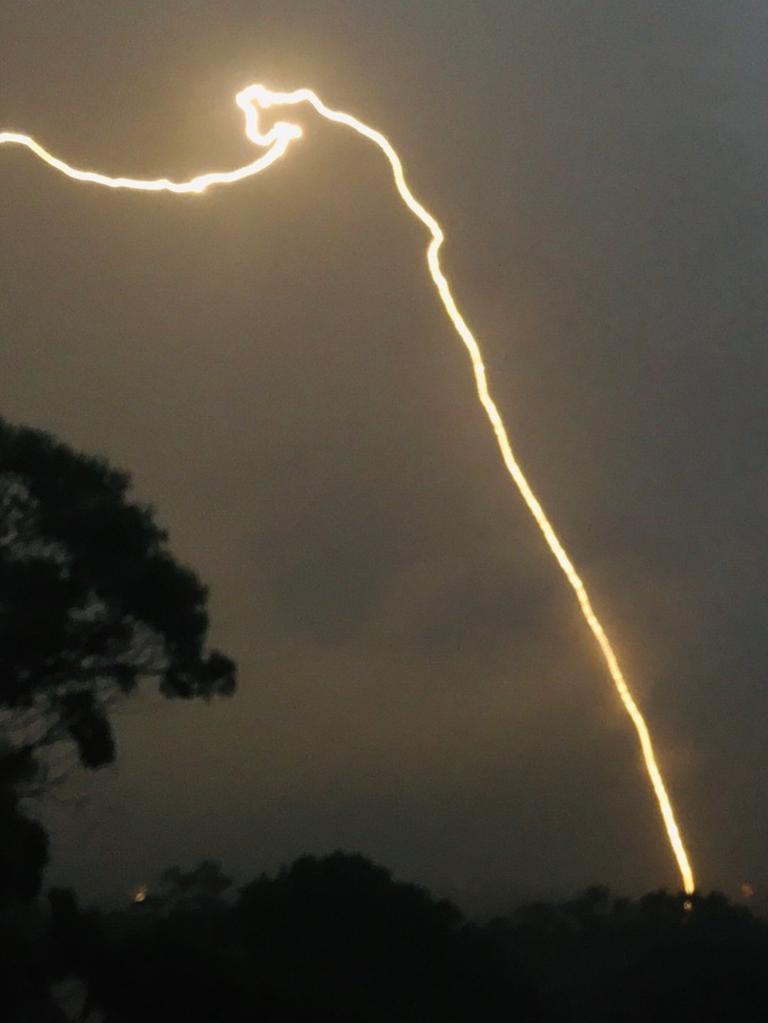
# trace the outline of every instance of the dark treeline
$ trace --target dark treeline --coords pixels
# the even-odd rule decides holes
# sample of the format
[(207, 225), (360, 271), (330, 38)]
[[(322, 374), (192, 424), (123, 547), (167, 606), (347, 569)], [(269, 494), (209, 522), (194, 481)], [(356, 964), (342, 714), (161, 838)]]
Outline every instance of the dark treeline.
[(484, 924), (469, 923), (452, 903), (436, 900), (422, 887), (394, 881), (388, 872), (363, 857), (338, 852), (323, 858), (303, 857), (273, 877), (263, 876), (236, 890), (213, 862), (186, 873), (176, 868), (167, 871), (158, 887), (116, 912), (80, 910), (72, 892), (55, 889), (35, 905), (3, 914), (3, 987), (0, 1017), (9, 1021), (103, 1020), (107, 1023), (146, 1021), (337, 1021), (341, 1023), (455, 1021), (671, 1021), (693, 1023), (766, 1019), (765, 965), (768, 961), (768, 927), (749, 912), (717, 894), (694, 898), (688, 907), (683, 897), (658, 891), (636, 901), (612, 897), (606, 889), (592, 888), (571, 902), (530, 904)]

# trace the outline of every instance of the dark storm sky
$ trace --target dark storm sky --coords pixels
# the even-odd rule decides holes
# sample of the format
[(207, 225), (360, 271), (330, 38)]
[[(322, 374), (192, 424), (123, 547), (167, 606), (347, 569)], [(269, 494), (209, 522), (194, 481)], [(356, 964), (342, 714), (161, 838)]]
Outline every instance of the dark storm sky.
[[(200, 199), (107, 192), (65, 181), (22, 151), (0, 151), (0, 400), (6, 418), (44, 428), (133, 472), (138, 496), (154, 505), (176, 552), (212, 585), (213, 640), (238, 658), (242, 678), (236, 698), (209, 706), (171, 705), (148, 694), (119, 713), (116, 767), (80, 778), (45, 810), (55, 838), (52, 877), (94, 894), (121, 893), (169, 864), (215, 856), (242, 878), (303, 853), (353, 848), (464, 902), (568, 891), (597, 880), (631, 892), (677, 881), (630, 728), (564, 582), (504, 474), (474, 397), (466, 357), (442, 314), (423, 267), (424, 235), (397, 202), (383, 158), (359, 139), (305, 116), (306, 138), (265, 176)], [(765, 575), (768, 216), (768, 12), (762, 2), (457, 2), (197, 2), (0, 0), (0, 127), (28, 132), (74, 164), (122, 174), (179, 177), (252, 159), (231, 96), (251, 80), (289, 89), (304, 84), (388, 133), (406, 161), (412, 186), (447, 228), (446, 271), (485, 349), (492, 383), (520, 457), (586, 579), (650, 720), (694, 863), (704, 885), (764, 884), (768, 783), (765, 750), (768, 637)]]

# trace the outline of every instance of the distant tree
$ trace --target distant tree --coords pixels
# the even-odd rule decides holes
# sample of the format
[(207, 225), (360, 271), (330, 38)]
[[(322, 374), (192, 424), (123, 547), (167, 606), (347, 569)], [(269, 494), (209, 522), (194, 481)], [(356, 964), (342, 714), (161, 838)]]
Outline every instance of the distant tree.
[[(221, 898), (227, 880), (216, 863), (206, 862), (188, 874), (173, 868), (165, 874), (165, 890), (178, 902), (168, 910), (161, 901), (135, 906), (103, 922), (101, 936), (83, 957), (82, 976), (107, 1023), (183, 1019), (187, 1023), (241, 1023), (256, 1019), (279, 1023), (381, 1023), (468, 1022), (509, 1023), (517, 1018), (510, 1010), (521, 1001), (513, 983), (508, 983), (498, 956), (466, 923), (452, 904), (434, 899), (425, 889), (393, 880), (389, 872), (361, 856), (337, 852), (324, 858), (303, 857), (274, 877), (264, 875), (242, 889), (236, 899)], [(66, 950), (76, 945), (72, 923), (62, 935)]]
[(165, 870), (161, 876), (161, 883), (158, 891), (147, 895), (145, 902), (149, 904), (148, 908), (156, 908), (164, 912), (203, 912), (221, 907), (224, 894), (232, 890), (233, 881), (223, 873), (219, 861), (205, 860), (190, 871), (184, 871), (176, 865)]
[(76, 452), (44, 432), (10, 425), (0, 418), (0, 791), (3, 757), (26, 756), (25, 781), (31, 783), (30, 763), (40, 764), (43, 751), (55, 744), (67, 744), (85, 767), (96, 768), (114, 760), (115, 748), (109, 713), (116, 700), (134, 692), (143, 680), (154, 680), (166, 697), (201, 698), (231, 694), (235, 687), (235, 663), (218, 651), (207, 651), (207, 591), (193, 571), (176, 563), (166, 545), (167, 534), (156, 524), (152, 509), (129, 500), (130, 477), (98, 458)]
[[(659, 891), (637, 900), (615, 898), (604, 888), (591, 888), (575, 899), (554, 903), (534, 903), (482, 925), (468, 923), (454, 907), (414, 885), (396, 882), (388, 871), (361, 856), (337, 852), (321, 858), (305, 856), (272, 877), (264, 875), (226, 898), (228, 880), (212, 860), (188, 872), (172, 867), (160, 889), (170, 899), (109, 912), (79, 909), (73, 893), (59, 890), (49, 893), (50, 914), (10, 943), (11, 977), (3, 995), (2, 974), (7, 958), (0, 957), (0, 1020), (53, 1020), (42, 996), (49, 987), (61, 1005), (79, 994), (83, 1021), (162, 1023), (177, 1019), (190, 1023), (317, 1023), (568, 1023), (762, 1023), (766, 1018), (765, 964), (768, 959), (768, 926), (742, 906), (733, 906), (720, 894), (687, 896)], [(24, 1014), (3, 1014), (8, 1003), (23, 1006)]]
[(403, 1023), (478, 1019), (491, 1023), (512, 1018), (510, 1001), (519, 1000), (517, 988), (500, 984), (496, 957), (466, 924), (460, 911), (447, 900), (435, 900), (425, 888), (393, 880), (389, 871), (362, 856), (338, 851), (321, 858), (303, 856), (272, 879), (265, 875), (243, 888), (236, 910), (245, 946), (269, 983), (276, 1003), (286, 1007), (279, 1019), (308, 1019), (330, 1018), (341, 1021), (396, 1020)]

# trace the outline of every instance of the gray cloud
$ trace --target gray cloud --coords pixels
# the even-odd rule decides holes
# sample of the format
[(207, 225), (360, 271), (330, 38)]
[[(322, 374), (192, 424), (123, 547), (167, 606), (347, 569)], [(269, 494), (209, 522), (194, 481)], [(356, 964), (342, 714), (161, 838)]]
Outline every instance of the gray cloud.
[[(4, 416), (46, 428), (133, 471), (141, 498), (154, 502), (178, 552), (211, 581), (217, 638), (242, 662), (241, 691), (228, 707), (170, 707), (150, 698), (121, 717), (118, 770), (77, 781), (89, 797), (77, 815), (52, 809), (59, 877), (106, 892), (170, 862), (215, 854), (244, 874), (304, 851), (352, 845), (423, 881), (460, 893), (562, 890), (599, 879), (629, 890), (676, 882), (628, 728), (569, 596), (501, 471), (475, 403), (465, 358), (427, 286), (420, 233), (401, 212), (380, 159), (355, 140), (316, 124), (281, 168), (233, 191), (182, 201), (78, 189), (17, 153), (1, 153), (3, 246), (0, 250), (0, 380)], [(486, 350), (493, 383), (523, 461), (590, 583), (656, 726), (670, 780), (705, 885), (764, 879), (765, 551), (765, 180), (766, 12), (756, 3), (502, 3), (218, 3), (84, 3), (71, 5), (0, 2), (0, 32), (12, 41), (0, 67), (0, 124), (29, 131), (75, 162), (140, 174), (186, 173), (245, 159), (232, 93), (247, 81), (315, 85), (328, 100), (384, 127), (404, 152), (415, 189), (447, 224), (446, 265)]]

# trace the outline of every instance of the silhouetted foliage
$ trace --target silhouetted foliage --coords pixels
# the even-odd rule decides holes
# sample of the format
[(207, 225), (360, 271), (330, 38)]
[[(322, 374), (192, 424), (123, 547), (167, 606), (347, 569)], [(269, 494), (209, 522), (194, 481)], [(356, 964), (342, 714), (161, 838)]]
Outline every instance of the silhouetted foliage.
[(233, 891), (233, 881), (223, 873), (218, 861), (206, 860), (187, 873), (177, 866), (169, 867), (161, 876), (159, 890), (146, 895), (145, 908), (153, 908), (164, 913), (195, 912), (214, 910), (221, 905), (221, 900), (225, 893)]
[(70, 891), (49, 892), (49, 911), (19, 930), (9, 959), (14, 968), (0, 1005), (21, 1009), (3, 1020), (58, 1020), (55, 1002), (45, 994), (55, 983), (78, 978), (86, 992), (81, 1019), (109, 1023), (171, 1023), (242, 1023), (256, 1019), (269, 1023), (502, 1023), (747, 1023), (765, 1020), (764, 965), (768, 956), (768, 928), (764, 922), (717, 894), (695, 897), (687, 910), (684, 897), (656, 891), (637, 901), (614, 898), (606, 889), (594, 888), (567, 902), (531, 904), (481, 926), (467, 922), (456, 908), (419, 887), (394, 881), (389, 872), (360, 856), (337, 853), (322, 858), (304, 857), (272, 877), (263, 875), (236, 892), (215, 861), (186, 872), (174, 867), (164, 873), (153, 898), (112, 913), (83, 912)]
[[(0, 886), (8, 887), (21, 865), (10, 865), (16, 851), (10, 837), (29, 851), (28, 871), (43, 861), (44, 837), (38, 826), (20, 813), (11, 792), (31, 785), (41, 752), (55, 743), (68, 743), (84, 766), (94, 769), (115, 759), (115, 747), (108, 712), (116, 699), (132, 693), (143, 679), (154, 679), (165, 696), (187, 698), (232, 694), (235, 684), (235, 664), (223, 654), (205, 649), (208, 626), (206, 589), (191, 570), (177, 564), (166, 547), (166, 534), (155, 522), (151, 509), (128, 500), (129, 476), (110, 467), (105, 461), (78, 453), (43, 432), (10, 425), (0, 418), (0, 758), (26, 751), (27, 774), (0, 782), (0, 812), (7, 826), (0, 828)], [(31, 892), (30, 879), (19, 877), (20, 891)]]
[(34, 777), (36, 769), (31, 751), (26, 748), (0, 754), (0, 907), (14, 899), (29, 900), (38, 894), (43, 870), (48, 860), (48, 841), (46, 833), (39, 823), (24, 814), (20, 805), (21, 800), (19, 790)]
[(633, 1022), (645, 1020), (697, 1023), (764, 1020), (766, 997), (761, 977), (768, 952), (768, 928), (745, 908), (732, 905), (720, 894), (688, 898), (659, 891), (645, 896), (637, 902), (612, 898), (606, 889), (589, 889), (581, 898), (557, 905), (536, 904), (519, 908), (511, 919), (495, 921), (487, 926), (500, 946), (505, 948), (508, 961), (514, 960), (540, 992), (547, 1019)]
[[(100, 922), (100, 938), (91, 940), (90, 964), (86, 976), (93, 999), (111, 1023), (133, 1020), (246, 1021), (395, 1021), (462, 1020), (476, 1017), (491, 1022), (510, 1019), (511, 1003), (498, 960), (487, 954), (484, 941), (451, 903), (434, 900), (423, 888), (393, 881), (389, 872), (362, 857), (337, 853), (324, 858), (304, 857), (272, 878), (263, 875), (231, 898), (217, 864), (205, 863), (187, 875), (175, 869), (165, 873), (158, 896)], [(70, 956), (74, 942), (70, 936), (64, 942)], [(169, 905), (169, 880), (176, 891)]]

